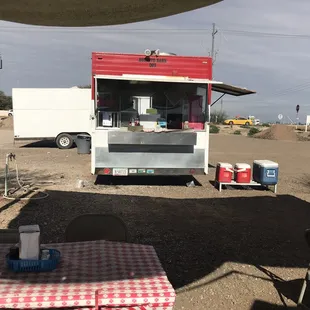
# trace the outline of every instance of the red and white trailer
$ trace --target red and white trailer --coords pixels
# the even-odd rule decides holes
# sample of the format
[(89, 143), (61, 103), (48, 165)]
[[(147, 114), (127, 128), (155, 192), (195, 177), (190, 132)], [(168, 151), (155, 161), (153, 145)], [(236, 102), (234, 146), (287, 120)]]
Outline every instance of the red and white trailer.
[[(158, 51), (146, 50), (144, 54), (126, 54), (93, 52), (92, 57), (92, 98), (93, 102), (92, 121), (92, 173), (107, 175), (173, 175), (208, 174), (209, 134), (209, 120), (212, 90), (235, 95), (254, 93), (243, 89), (235, 87), (212, 80), (212, 59), (208, 57), (199, 57), (179, 56), (172, 54), (163, 54)], [(139, 123), (143, 126), (132, 127)]]

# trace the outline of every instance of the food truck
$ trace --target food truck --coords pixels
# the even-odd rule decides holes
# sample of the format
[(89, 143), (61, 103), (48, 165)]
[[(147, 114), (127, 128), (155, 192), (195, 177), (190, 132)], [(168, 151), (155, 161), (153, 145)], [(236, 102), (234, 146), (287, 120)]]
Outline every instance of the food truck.
[(209, 126), (211, 99), (211, 92), (216, 91), (225, 94), (240, 95), (254, 93), (245, 89), (232, 86), (212, 80), (212, 58), (206, 57), (180, 56), (168, 53), (162, 53), (158, 50), (146, 50), (140, 54), (128, 54), (97, 52), (92, 53), (92, 130), (91, 169), (93, 174), (102, 175), (124, 176), (135, 175), (184, 175), (207, 174), (209, 158)]

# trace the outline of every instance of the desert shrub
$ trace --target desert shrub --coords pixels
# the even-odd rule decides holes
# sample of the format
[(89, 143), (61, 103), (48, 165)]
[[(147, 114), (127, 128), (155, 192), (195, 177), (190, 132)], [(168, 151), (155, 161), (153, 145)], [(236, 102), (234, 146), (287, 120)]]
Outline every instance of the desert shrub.
[(225, 111), (212, 111), (210, 115), (210, 122), (213, 123), (222, 124), (227, 118), (228, 117)]
[(250, 128), (250, 125), (241, 125), (240, 128), (245, 128), (246, 129)]
[(12, 109), (12, 97), (10, 96), (5, 95), (5, 93), (4, 92), (0, 90), (0, 110), (3, 109), (3, 110), (7, 110)]
[(270, 127), (270, 124), (268, 123), (264, 123), (263, 122), (262, 127)]
[(236, 132), (235, 130), (233, 134), (236, 135), (241, 135), (241, 131), (240, 130), (236, 130)]
[(260, 132), (260, 130), (254, 127), (250, 128), (250, 129), (248, 133), (248, 136), (252, 136)]
[(219, 133), (220, 129), (219, 127), (214, 125), (210, 125), (210, 133), (215, 134)]

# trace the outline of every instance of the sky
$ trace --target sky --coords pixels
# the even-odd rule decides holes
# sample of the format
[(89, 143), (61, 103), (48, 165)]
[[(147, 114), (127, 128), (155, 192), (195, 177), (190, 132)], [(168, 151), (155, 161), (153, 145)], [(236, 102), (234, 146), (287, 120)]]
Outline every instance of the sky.
[[(253, 115), (264, 121), (275, 121), (280, 113), (286, 118), (296, 119), (295, 106), (300, 105), (299, 120), (305, 122), (306, 114), (310, 115), (310, 103), (308, 99), (310, 92), (310, 19), (310, 11), (309, 0), (269, 0), (267, 6), (265, 1), (253, 0), (224, 0), (223, 2), (201, 9), (156, 20), (124, 25), (100, 27), (76, 28), (38, 27), (0, 21), (0, 51), (3, 61), (3, 68), (0, 72), (0, 89), (10, 94), (13, 87), (69, 87), (90, 84), (91, 64), (91, 51), (142, 53), (147, 48), (158, 48), (162, 51), (173, 52), (179, 55), (209, 55), (211, 48), (211, 39), (212, 23), (216, 23), (215, 47), (217, 52), (213, 79), (257, 91), (257, 94), (241, 97), (224, 96), (222, 105), (217, 102), (211, 110), (223, 110), (230, 116), (242, 115), (244, 116)], [(214, 93), (213, 100), (220, 96)]]

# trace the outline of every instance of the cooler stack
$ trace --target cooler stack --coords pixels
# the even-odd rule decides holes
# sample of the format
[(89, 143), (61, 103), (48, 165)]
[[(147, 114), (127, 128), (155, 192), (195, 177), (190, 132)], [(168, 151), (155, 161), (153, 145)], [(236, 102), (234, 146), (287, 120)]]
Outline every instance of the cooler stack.
[(253, 179), (254, 181), (263, 185), (276, 185), (278, 182), (278, 172), (279, 168), (278, 163), (268, 160), (255, 160), (253, 164)]
[(219, 191), (221, 191), (223, 185), (236, 186), (261, 186), (266, 187), (268, 190), (270, 186), (274, 187), (274, 194), (277, 190), (279, 167), (278, 163), (268, 160), (255, 160), (253, 163), (253, 169), (250, 164), (244, 163), (237, 163), (233, 166), (230, 164), (221, 162), (217, 163), (215, 181), (219, 186)]

